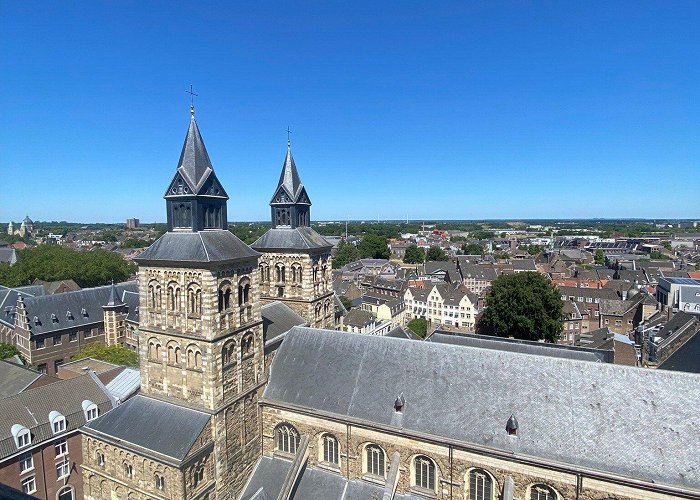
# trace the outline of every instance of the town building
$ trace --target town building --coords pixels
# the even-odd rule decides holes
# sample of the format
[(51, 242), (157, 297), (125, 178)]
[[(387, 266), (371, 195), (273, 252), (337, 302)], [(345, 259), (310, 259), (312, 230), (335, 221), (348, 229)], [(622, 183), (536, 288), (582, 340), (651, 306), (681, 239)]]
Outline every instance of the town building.
[(476, 320), (478, 299), (474, 294), (462, 286), (454, 287), (448, 284), (435, 284), (431, 287), (424, 289), (409, 287), (406, 291), (404, 297), (407, 313), (414, 318), (425, 318), (431, 326), (444, 325), (470, 330), (474, 329)]
[(68, 380), (62, 380), (37, 387), (32, 387), (0, 400), (0, 483), (34, 498), (38, 497), (49, 500), (77, 500), (84, 498), (84, 484), (81, 466), (83, 462), (82, 437), (79, 430), (82, 426), (108, 412), (116, 405), (93, 371)]

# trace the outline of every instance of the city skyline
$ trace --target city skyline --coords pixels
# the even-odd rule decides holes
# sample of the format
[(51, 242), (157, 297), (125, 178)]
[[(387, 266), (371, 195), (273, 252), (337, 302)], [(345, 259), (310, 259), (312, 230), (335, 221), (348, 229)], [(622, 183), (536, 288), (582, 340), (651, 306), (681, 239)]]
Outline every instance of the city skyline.
[(196, 116), (212, 162), (230, 196), (229, 221), (266, 221), (290, 126), (292, 146), (301, 177), (313, 202), (313, 220), (489, 220), (625, 218), (690, 219), (700, 217), (696, 183), (700, 154), (698, 140), (700, 72), (692, 63), (700, 53), (693, 27), (700, 11), (696, 4), (622, 3), (610, 6), (443, 5), (429, 8), (358, 5), (354, 8), (275, 5), (234, 9), (211, 5), (193, 12), (183, 6), (166, 11), (136, 4), (120, 9), (108, 6), (51, 6), (40, 9), (33, 3), (6, 6), (3, 69), (6, 79), (1, 99), (7, 123), (0, 140), (0, 169), (18, 173), (0, 202), (0, 220), (65, 220), (77, 222), (120, 222), (131, 216), (146, 222), (165, 220), (163, 193), (175, 168), (189, 118), (189, 85), (194, 84)]

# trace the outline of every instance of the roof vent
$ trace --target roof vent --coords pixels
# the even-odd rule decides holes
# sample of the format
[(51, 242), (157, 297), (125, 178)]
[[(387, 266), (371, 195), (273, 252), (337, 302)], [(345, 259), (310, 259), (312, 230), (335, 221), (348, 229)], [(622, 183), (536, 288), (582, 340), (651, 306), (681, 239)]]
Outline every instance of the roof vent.
[(83, 308), (81, 310), (81, 315), (84, 317), (88, 317), (87, 309)]
[(506, 429), (508, 433), (508, 435), (517, 435), (518, 427), (518, 422), (515, 416), (511, 415), (507, 422), (506, 427)]
[(394, 408), (397, 413), (403, 413), (405, 405), (405, 399), (403, 393), (401, 393), (396, 399), (394, 403)]
[(54, 323), (58, 323), (58, 318), (55, 313), (51, 313), (51, 321)]
[(74, 320), (74, 317), (71, 311), (67, 311), (66, 314), (66, 319), (69, 320)]

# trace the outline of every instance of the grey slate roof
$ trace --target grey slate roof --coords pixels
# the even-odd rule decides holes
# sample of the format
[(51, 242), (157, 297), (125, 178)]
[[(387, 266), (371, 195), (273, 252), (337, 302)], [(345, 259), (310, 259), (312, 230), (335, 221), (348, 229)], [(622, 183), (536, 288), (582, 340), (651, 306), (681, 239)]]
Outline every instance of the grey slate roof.
[(136, 395), (105, 415), (85, 425), (82, 432), (104, 438), (104, 436), (140, 447), (165, 457), (169, 457), (179, 463), (183, 460), (210, 419), (208, 414), (141, 395)]
[(362, 309), (356, 308), (352, 308), (347, 314), (344, 318), (344, 325), (351, 326), (361, 328), (371, 324), (375, 321), (375, 316), (370, 312)]
[(122, 402), (126, 400), (140, 389), (140, 371), (137, 369), (125, 367), (119, 374), (106, 384), (106, 388), (109, 392), (117, 401)]
[(97, 405), (100, 414), (107, 414), (112, 407), (110, 399), (101, 386), (89, 373), (70, 379), (62, 380), (25, 391), (13, 396), (0, 400), (0, 460), (18, 451), (10, 430), (14, 424), (19, 424), (29, 429), (32, 436), (32, 444), (39, 443), (53, 438), (49, 417), (50, 411), (59, 411), (66, 419), (66, 427), (68, 432), (85, 424), (85, 418), (82, 406), (83, 400), (89, 400)]
[[(400, 430), (405, 433), (417, 432), (524, 456), (700, 491), (700, 475), (697, 468), (697, 452), (700, 448), (700, 435), (696, 431), (700, 424), (700, 376), (662, 370), (645, 370), (633, 367), (426, 342), (406, 342), (398, 339), (295, 327), (287, 335), (273, 362), (263, 401), (285, 404), (326, 412), (357, 421), (391, 427), (395, 395), (403, 392), (407, 403)], [(510, 415), (515, 415), (519, 423), (518, 438), (506, 435), (505, 425)]]
[(298, 250), (329, 249), (333, 246), (313, 229), (309, 227), (285, 228), (271, 228), (253, 243), (251, 247), (256, 250)]
[[(197, 194), (209, 177), (213, 172), (213, 168), (193, 113), (192, 113), (188, 130), (183, 146), (179, 160), (177, 170), (183, 177), (188, 184), (192, 193)], [(228, 197), (224, 192), (223, 196)], [(166, 192), (166, 196), (170, 194)]]
[[(104, 313), (102, 307), (109, 301), (111, 285), (100, 287), (88, 288), (77, 291), (57, 294), (22, 298), (27, 312), (32, 335), (39, 335), (92, 324), (102, 323), (104, 319)], [(114, 285), (115, 290), (119, 293), (126, 291), (137, 291), (138, 285), (135, 281)]]
[(574, 347), (563, 345), (489, 336), (469, 333), (454, 332), (441, 330), (435, 330), (425, 341), (486, 349), (492, 349), (518, 353), (584, 361), (612, 363), (614, 359), (612, 351)]
[(31, 285), (23, 287), (11, 288), (5, 287), (0, 285), (0, 323), (14, 329), (14, 315), (18, 296), (27, 297), (41, 296), (46, 295), (46, 291), (42, 285)]
[[(379, 485), (360, 480), (347, 481), (341, 474), (326, 470), (307, 466), (302, 471), (289, 500), (358, 500), (381, 499), (383, 494), (383, 487)], [(275, 499), (279, 494), (284, 480), (291, 464), (290, 460), (284, 458), (263, 456), (258, 461), (241, 497), (241, 500)], [(395, 494), (394, 500), (410, 500), (420, 498), (410, 495)]]
[(700, 374), (700, 331), (697, 332), (664, 361), (658, 367), (658, 369), (686, 372)]
[(183, 231), (167, 232), (156, 241), (135, 259), (138, 263), (161, 262), (159, 263), (175, 262), (181, 265), (225, 262), (255, 258), (261, 255), (249, 247), (228, 230), (205, 230), (197, 232)]
[(5, 360), (0, 360), (0, 399), (18, 394), (42, 376), (39, 372), (33, 370), (21, 365)]
[(275, 191), (275, 195), (281, 186), (287, 193), (292, 202), (296, 202), (299, 195), (304, 187), (300, 179), (291, 151), (291, 147), (288, 143), (287, 151), (278, 183), (278, 187)]
[(279, 301), (275, 301), (261, 306), (261, 314), (263, 321), (263, 332), (265, 343), (272, 341), (295, 326), (306, 325), (307, 321), (288, 306)]
[(422, 340), (421, 338), (408, 328), (403, 327), (399, 326), (390, 331), (385, 335), (388, 337), (411, 340)]

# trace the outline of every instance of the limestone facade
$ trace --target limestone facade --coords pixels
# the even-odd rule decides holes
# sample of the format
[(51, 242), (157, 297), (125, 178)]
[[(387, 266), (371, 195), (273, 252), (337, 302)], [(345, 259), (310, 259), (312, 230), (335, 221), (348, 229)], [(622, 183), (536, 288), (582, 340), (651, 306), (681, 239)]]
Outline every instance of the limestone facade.
[[(642, 486), (634, 481), (590, 471), (576, 470), (561, 463), (547, 463), (524, 457), (516, 458), (507, 454), (431, 439), (427, 436), (412, 435), (408, 432), (399, 433), (367, 424), (360, 425), (349, 421), (268, 405), (262, 402), (262, 425), (263, 455), (270, 456), (292, 457), (279, 449), (278, 429), (291, 426), (297, 436), (309, 435), (308, 467), (315, 467), (336, 472), (349, 480), (361, 479), (383, 485), (389, 471), (392, 455), (397, 451), (400, 457), (397, 493), (412, 494), (428, 498), (465, 500), (473, 498), (500, 499), (507, 477), (513, 480), (513, 499), (520, 500), (539, 498), (594, 500), (616, 500), (685, 498), (670, 494), (650, 483)], [(426, 459), (432, 465), (434, 473), (434, 488), (428, 489), (418, 486), (416, 478), (416, 465)], [(385, 470), (383, 476), (372, 474), (368, 465), (367, 446), (378, 446), (382, 453)], [(324, 440), (328, 435), (338, 446), (338, 463), (324, 462)], [(477, 480), (480, 486), (491, 484), (491, 495), (472, 497)], [(533, 490), (547, 492), (550, 496), (533, 496)]]
[(308, 321), (310, 327), (335, 329), (335, 304), (332, 284), (332, 260), (328, 248), (322, 251), (306, 252), (290, 250), (286, 252), (274, 251), (264, 251), (260, 259), (258, 273), (261, 285), (262, 304), (280, 300)]

